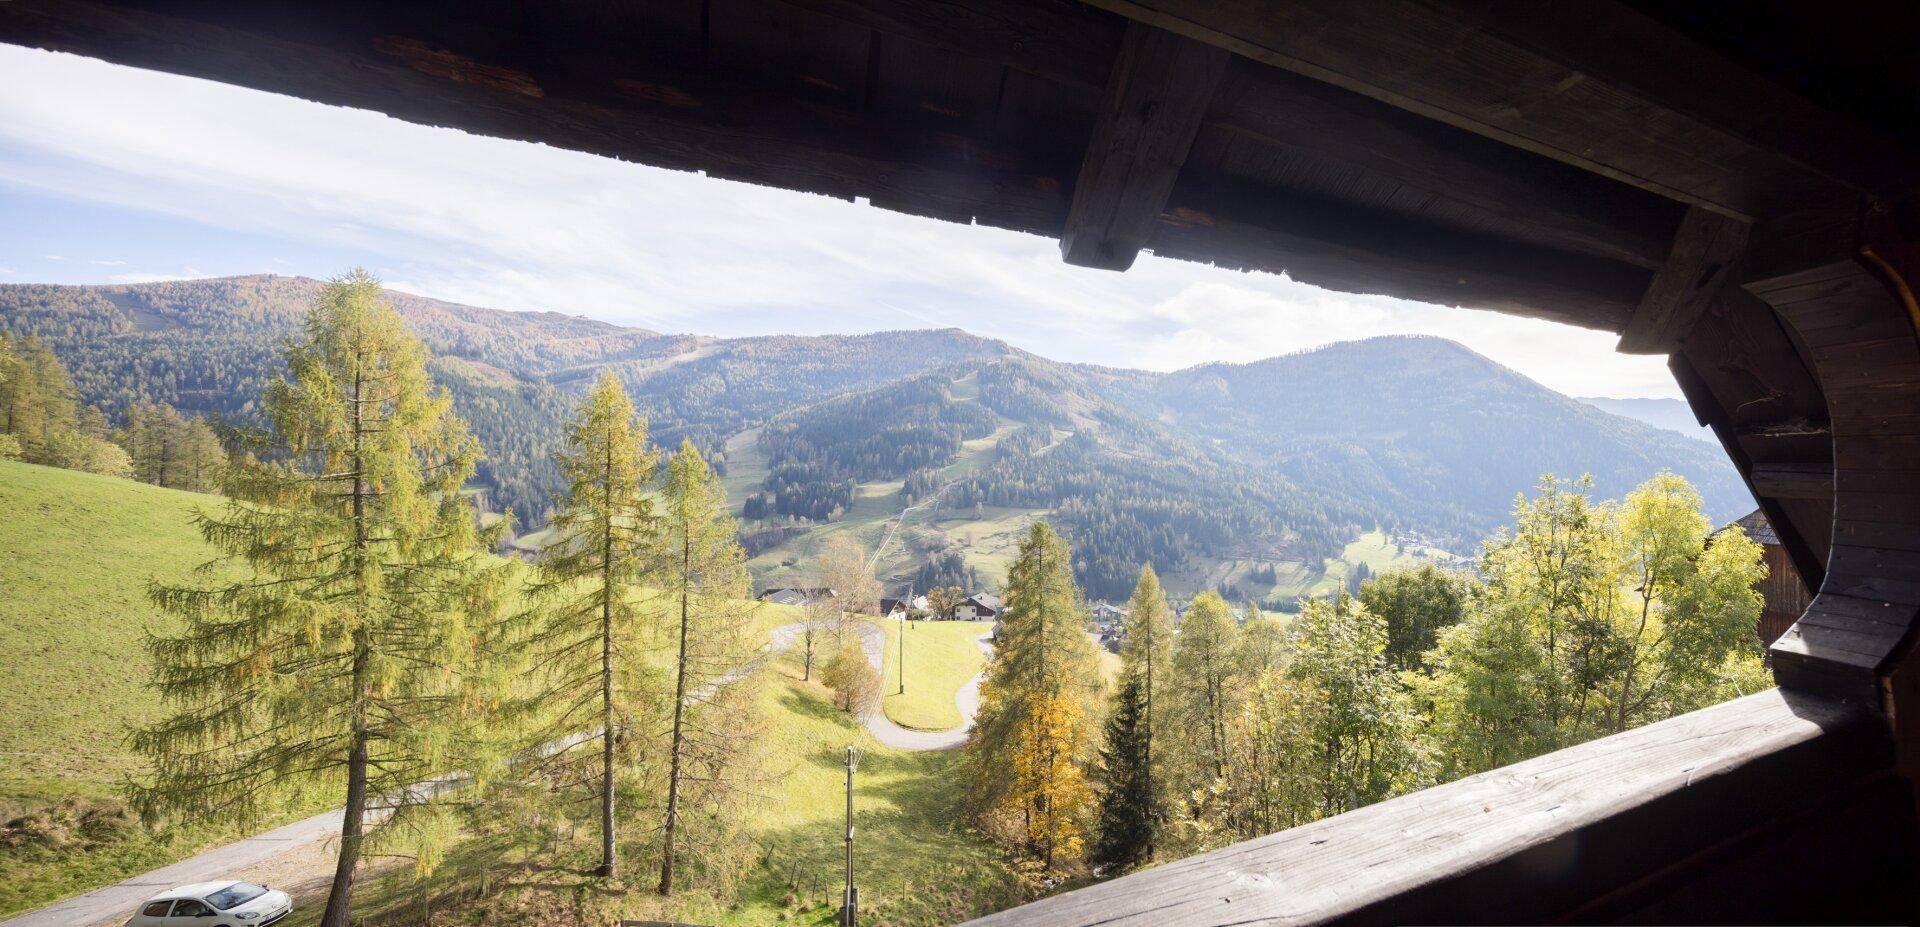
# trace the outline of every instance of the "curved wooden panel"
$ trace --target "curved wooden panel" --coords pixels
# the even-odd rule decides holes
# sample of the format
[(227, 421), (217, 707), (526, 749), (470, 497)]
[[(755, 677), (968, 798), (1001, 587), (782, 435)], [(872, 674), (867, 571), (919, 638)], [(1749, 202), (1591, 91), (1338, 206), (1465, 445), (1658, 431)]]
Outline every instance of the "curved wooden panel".
[(1883, 684), (1920, 618), (1920, 414), (1920, 332), (1883, 264), (1862, 259), (1837, 262), (1746, 285), (1747, 289), (1773, 306), (1806, 346), (1828, 401), (1834, 461), (1834, 528), (1825, 578), (1808, 611), (1771, 649), (1782, 686), (1823, 692), (1883, 708)]

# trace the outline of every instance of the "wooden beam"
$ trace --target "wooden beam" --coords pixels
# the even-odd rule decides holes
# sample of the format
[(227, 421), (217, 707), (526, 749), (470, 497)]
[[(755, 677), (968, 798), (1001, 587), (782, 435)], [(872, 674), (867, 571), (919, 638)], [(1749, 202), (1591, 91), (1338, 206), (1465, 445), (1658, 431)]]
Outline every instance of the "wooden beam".
[(1148, 238), (1173, 189), (1215, 89), (1231, 55), (1224, 50), (1139, 23), (1129, 24), (1108, 83), (1106, 100), (1097, 120), (1080, 168), (1060, 243), (1067, 263), (1109, 270), (1127, 270)]
[(1674, 233), (1686, 208), (1660, 196), (1403, 110), (1352, 91), (1240, 57), (1228, 69), (1207, 121), (1294, 153), (1390, 179), (1436, 202), (1453, 202), (1494, 220), (1535, 243), (1620, 260), (1653, 270), (1667, 261)]
[(1755, 464), (1750, 475), (1751, 483), (1756, 494), (1778, 499), (1832, 500), (1834, 491), (1832, 465), (1813, 464), (1773, 463), (1775, 464)]
[(1729, 278), (1748, 238), (1749, 223), (1721, 215), (1696, 205), (1689, 207), (1674, 238), (1667, 262), (1656, 271), (1616, 350), (1630, 354), (1669, 354), (1686, 336), (1700, 316), (1705, 313)]
[(986, 60), (1059, 83), (1096, 88), (1105, 86), (1127, 22), (1109, 13), (1066, 0), (969, 0), (963, 4), (933, 0), (783, 0), (783, 2), (920, 44)]
[[(536, 36), (517, 44), (511, 30), (489, 35), (498, 58), (473, 58), (444, 46), (434, 31), (394, 34), (381, 8), (353, 7), (367, 17), (325, 16), (324, 28), (240, 2), (198, 4), (179, 14), (105, 0), (10, 0), (0, 3), (0, 39), (383, 113), (399, 119), (528, 141), (725, 178), (869, 202), (887, 209), (1055, 236), (1068, 216), (1071, 158), (1033, 156), (1020, 138), (973, 137), (865, 107), (858, 87), (842, 92), (757, 80), (749, 75), (671, 64), (658, 53), (581, 53), (560, 36)], [(1338, 289), (1506, 311), (1618, 332), (1651, 275), (1631, 264), (1468, 232), (1358, 205), (1320, 200), (1221, 178), (1189, 178), (1151, 227), (1149, 248), (1183, 259), (1276, 271)]]
[(918, 210), (1036, 234), (1054, 234), (1067, 213), (1062, 164), (1032, 164), (992, 142), (878, 118), (850, 98), (806, 97), (721, 73), (673, 68), (645, 55), (621, 60), (527, 50), (512, 67), (448, 52), (431, 36), (381, 35), (379, 22), (341, 22), (319, 37), (291, 25), (285, 33), (263, 33), (111, 3), (21, 0), (0, 4), (0, 40), (104, 57), (117, 63), (233, 83), (328, 103), (375, 110), (409, 121), (534, 142), (718, 177), (839, 197), (914, 204)]
[(1347, 292), (1381, 294), (1436, 304), (1493, 310), (1616, 332), (1625, 325), (1650, 273), (1628, 264), (1444, 228), (1414, 218), (1281, 191), (1225, 177), (1194, 177), (1191, 172), (1175, 188), (1149, 246), (1154, 253), (1240, 269), (1280, 273), (1315, 286)]
[[(1576, 36), (1541, 28), (1518, 40), (1502, 31), (1519, 4), (1451, 5), (1440, 0), (1088, 0), (1093, 4), (1385, 102), (1666, 196), (1742, 218), (1761, 217), (1853, 185), (1882, 189), (1913, 180), (1920, 163), (1912, 152), (1867, 133), (1673, 33), (1620, 3), (1576, 2), (1588, 23), (1603, 19), (1610, 32), (1659, 43), (1659, 55), (1642, 56), (1640, 43), (1574, 42)], [(1781, 140), (1822, 135), (1858, 141), (1785, 150)], [(1561, 14), (1557, 2), (1513, 21), (1524, 26)], [(1702, 100), (1722, 100), (1711, 112), (1694, 106)], [(1777, 114), (1789, 125), (1768, 125)]]

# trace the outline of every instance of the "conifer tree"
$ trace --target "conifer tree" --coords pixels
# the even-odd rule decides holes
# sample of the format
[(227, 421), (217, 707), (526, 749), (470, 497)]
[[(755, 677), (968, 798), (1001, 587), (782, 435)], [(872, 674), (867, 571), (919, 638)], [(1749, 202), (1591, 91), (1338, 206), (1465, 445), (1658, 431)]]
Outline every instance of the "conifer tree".
[(1156, 765), (1156, 740), (1168, 736), (1160, 720), (1168, 714), (1164, 693), (1171, 670), (1172, 632), (1170, 611), (1155, 572), (1149, 564), (1141, 572), (1124, 625), (1125, 637), (1121, 652), (1121, 669), (1114, 708), (1108, 719), (1102, 753), (1103, 780), (1094, 861), (1119, 872), (1151, 861), (1165, 816), (1164, 776)]
[(709, 848), (710, 841), (683, 833), (690, 819), (682, 813), (688, 806), (714, 806), (728, 798), (753, 731), (748, 675), (739, 670), (749, 656), (742, 632), (749, 615), (749, 580), (735, 522), (728, 512), (723, 485), (689, 438), (668, 462), (660, 500), (661, 528), (656, 546), (655, 576), (665, 594), (656, 599), (667, 609), (663, 620), (675, 638), (667, 737), (659, 894), (672, 894), (680, 841)]
[(50, 349), (37, 339), (30, 336), (10, 340), (5, 350), (0, 350), (0, 361), (8, 370), (0, 380), (0, 432), (14, 435), (20, 444), (22, 460), (54, 466), (79, 467), (91, 449), (78, 435), (77, 408), (69, 375)]
[[(327, 284), (287, 354), (287, 374), (271, 385), (263, 403), (278, 447), (272, 460), (249, 460), (232, 483), (232, 500), (220, 514), (199, 516), (202, 535), (226, 556), (187, 585), (153, 587), (154, 600), (185, 623), (180, 634), (150, 639), (157, 685), (173, 712), (134, 735), (134, 744), (153, 759), (154, 779), (134, 795), (141, 812), (258, 816), (275, 796), (343, 782), (344, 814), (334, 877), (321, 924), (347, 927), (355, 865), (370, 848), (416, 836), (418, 865), (429, 869), (436, 860), (433, 837), (446, 829), (432, 790), (410, 787), (461, 768), (483, 779), (488, 771), (462, 749), (481, 739), (481, 715), (494, 705), (499, 679), (485, 658), (503, 573), (479, 559), (488, 542), (460, 491), (481, 451), (426, 372), (426, 352), (363, 271)], [(375, 803), (393, 810), (376, 823), (368, 812)]]
[(967, 746), (971, 801), (981, 816), (1002, 825), (1015, 821), (1025, 850), (1049, 870), (1072, 862), (1082, 848), (1090, 795), (1083, 767), (1092, 737), (1091, 723), (1080, 707), (1099, 693), (1094, 647), (1081, 626), (1082, 607), (1067, 543), (1044, 522), (1035, 524), (1022, 539), (1004, 591), (1005, 608), (999, 638), (982, 687), (982, 708)]
[[(632, 749), (641, 739), (627, 734), (653, 723), (658, 691), (651, 685), (640, 639), (646, 626), (639, 599), (659, 527), (650, 492), (655, 456), (647, 444), (647, 428), (618, 379), (609, 372), (595, 386), (568, 431), (566, 450), (556, 456), (568, 487), (552, 522), (555, 538), (544, 550), (533, 592), (536, 626), (528, 642), (541, 683), (531, 707), (549, 714), (541, 744), (596, 726), (600, 765), (597, 789), (601, 846), (600, 876), (616, 874), (616, 788), (619, 748)], [(549, 765), (560, 779), (570, 782), (580, 752), (569, 749), (553, 756)]]

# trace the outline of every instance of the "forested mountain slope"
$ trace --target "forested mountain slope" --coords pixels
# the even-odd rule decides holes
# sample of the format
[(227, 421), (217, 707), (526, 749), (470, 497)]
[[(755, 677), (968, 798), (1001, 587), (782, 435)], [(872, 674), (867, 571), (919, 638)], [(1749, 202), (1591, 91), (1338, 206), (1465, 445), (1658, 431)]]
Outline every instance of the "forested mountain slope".
[[(1595, 409), (1552, 391), (1455, 343), (1435, 338), (1376, 338), (1248, 364), (1212, 364), (1168, 374), (1056, 363), (956, 329), (847, 336), (720, 338), (659, 333), (549, 312), (503, 312), (389, 292), (394, 304), (435, 353), (434, 371), (488, 451), (478, 479), (525, 530), (541, 526), (557, 483), (552, 457), (568, 410), (603, 370), (623, 378), (662, 446), (689, 435), (714, 454), (752, 528), (761, 572), (805, 559), (793, 539), (848, 520), (876, 527), (903, 505), (942, 492), (937, 524), (906, 533), (913, 558), (934, 567), (923, 579), (954, 578), (975, 567), (990, 585), (1003, 565), (987, 548), (1031, 518), (1049, 516), (1074, 538), (1079, 576), (1094, 595), (1121, 596), (1142, 561), (1160, 564), (1177, 588), (1236, 584), (1250, 593), (1297, 588), (1273, 577), (1289, 561), (1311, 575), (1355, 537), (1372, 529), (1469, 554), (1543, 472), (1595, 475), (1599, 494), (1613, 497), (1666, 467), (1699, 486), (1713, 517), (1730, 520), (1752, 506), (1739, 479), (1716, 447)], [(321, 284), (308, 278), (257, 276), (116, 286), (0, 285), (0, 330), (46, 339), (72, 371), (80, 399), (114, 415), (145, 399), (245, 423), (278, 364), (277, 344), (296, 328)]]
[[(387, 290), (396, 308), (435, 354), (434, 371), (488, 452), (477, 478), (493, 492), (496, 507), (515, 512), (524, 527), (539, 524), (558, 481), (551, 456), (574, 398), (608, 368), (622, 376), (662, 444), (671, 445), (686, 434), (715, 449), (731, 434), (786, 410), (944, 363), (1013, 352), (1006, 344), (953, 330), (881, 333), (872, 335), (725, 339), (660, 333), (551, 312), (513, 312), (473, 307)], [(135, 401), (162, 401), (183, 411), (246, 423), (279, 364), (278, 344), (298, 327), (323, 282), (304, 277), (252, 276), (105, 286), (0, 285), (0, 330), (47, 340), (72, 373), (80, 399), (116, 417)]]
[(1228, 559), (1317, 561), (1337, 553), (1353, 536), (1373, 525), (1393, 522), (1393, 512), (1335, 492), (1303, 492), (1290, 481), (1206, 447), (1176, 428), (1136, 414), (1071, 367), (1026, 355), (950, 366), (783, 415), (761, 430), (756, 441), (769, 470), (758, 493), (746, 499), (742, 512), (751, 520), (836, 519), (855, 508), (863, 484), (899, 480), (902, 503), (940, 496), (932, 522), (1009, 511), (1047, 512), (1074, 543), (1076, 573), (1090, 596), (1124, 598), (1146, 561), (1170, 570), (1197, 560)]
[(1386, 500), (1406, 523), (1471, 542), (1504, 520), (1515, 496), (1550, 471), (1566, 478), (1591, 472), (1599, 495), (1616, 498), (1663, 467), (1685, 476), (1703, 493), (1710, 517), (1728, 521), (1750, 509), (1753, 503), (1737, 473), (1717, 447), (1600, 410), (1561, 395), (1450, 340), (1428, 337), (1380, 337), (1244, 364), (1210, 364), (1128, 384), (1127, 391), (1164, 418), (1246, 460), (1255, 461), (1301, 484)]

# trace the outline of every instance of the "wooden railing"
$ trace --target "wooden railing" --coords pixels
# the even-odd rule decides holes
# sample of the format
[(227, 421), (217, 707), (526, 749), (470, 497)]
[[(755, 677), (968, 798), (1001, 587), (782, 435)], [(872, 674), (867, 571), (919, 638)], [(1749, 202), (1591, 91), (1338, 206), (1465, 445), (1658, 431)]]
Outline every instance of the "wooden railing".
[(1052, 927), (1361, 923), (1523, 923), (1633, 919), (1691, 922), (1765, 922), (1858, 910), (1863, 917), (1883, 916), (1911, 861), (1912, 819), (1904, 781), (1895, 777), (1884, 722), (1859, 707), (1772, 690), (1037, 902), (979, 919), (973, 925)]

